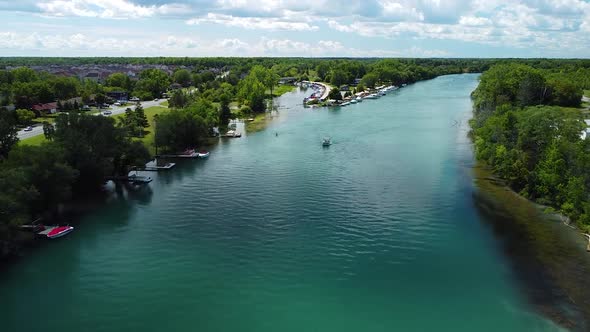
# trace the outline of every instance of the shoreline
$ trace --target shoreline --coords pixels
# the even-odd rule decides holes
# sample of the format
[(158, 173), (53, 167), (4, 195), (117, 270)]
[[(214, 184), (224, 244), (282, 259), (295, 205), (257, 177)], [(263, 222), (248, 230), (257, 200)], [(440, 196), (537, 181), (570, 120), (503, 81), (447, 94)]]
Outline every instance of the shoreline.
[(590, 267), (590, 257), (585, 250), (584, 240), (579, 231), (565, 226), (558, 213), (545, 213), (544, 207), (516, 193), (484, 165), (478, 162), (471, 166), (474, 184), (473, 198), (476, 209), (486, 223), (492, 230), (498, 246), (509, 263), (515, 279), (520, 284), (529, 303), (537, 312), (560, 326), (575, 330), (585, 330), (590, 321), (590, 290), (586, 286), (586, 277)]

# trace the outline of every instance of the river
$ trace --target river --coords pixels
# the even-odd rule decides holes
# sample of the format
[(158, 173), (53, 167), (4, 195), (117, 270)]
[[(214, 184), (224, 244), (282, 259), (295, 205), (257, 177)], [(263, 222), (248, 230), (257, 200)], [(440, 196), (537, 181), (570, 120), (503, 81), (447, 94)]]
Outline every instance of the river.
[[(473, 153), (467, 134), (471, 108), (470, 94), (479, 83), (475, 74), (445, 76), (411, 85), (376, 100), (369, 100), (340, 109), (306, 109), (300, 104), (305, 92), (293, 92), (279, 98), (276, 118), (263, 130), (235, 139), (225, 139), (212, 149), (208, 160), (183, 160), (171, 171), (152, 174), (154, 181), (142, 190), (115, 190), (103, 205), (78, 220), (76, 230), (66, 237), (44, 243), (0, 274), (0, 315), (3, 331), (358, 331), (556, 331), (561, 329), (538, 313), (495, 232), (476, 203)], [(321, 146), (322, 136), (332, 136), (334, 144), (326, 149)]]

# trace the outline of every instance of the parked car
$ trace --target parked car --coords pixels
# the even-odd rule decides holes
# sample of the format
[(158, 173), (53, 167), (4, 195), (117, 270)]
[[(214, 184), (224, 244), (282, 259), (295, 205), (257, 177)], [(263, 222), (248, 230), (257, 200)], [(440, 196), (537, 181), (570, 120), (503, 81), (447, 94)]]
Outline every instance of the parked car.
[(105, 112), (104, 110), (103, 115), (107, 116), (112, 115), (112, 111), (108, 110), (106, 111)]
[(32, 131), (33, 130), (33, 126), (28, 126), (23, 130), (26, 131)]
[(117, 102), (116, 102), (112, 105), (117, 106), (121, 106), (121, 103)]

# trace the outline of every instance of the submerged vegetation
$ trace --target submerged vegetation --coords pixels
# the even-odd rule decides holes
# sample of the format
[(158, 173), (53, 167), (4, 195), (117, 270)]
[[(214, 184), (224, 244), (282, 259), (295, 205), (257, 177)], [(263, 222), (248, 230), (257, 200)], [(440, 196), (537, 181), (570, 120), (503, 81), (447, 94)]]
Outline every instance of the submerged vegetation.
[(583, 89), (589, 89), (588, 68), (563, 68), (558, 72), (551, 69), (537, 68), (515, 63), (496, 65), (483, 74), (479, 85), (472, 95), (474, 102), (474, 116), (471, 123), (477, 158), (484, 161), (517, 192), (530, 199), (558, 210), (584, 229), (590, 229), (590, 201), (588, 195), (590, 187), (590, 175), (588, 171), (590, 164), (590, 141), (585, 139), (587, 126), (580, 109), (576, 108), (580, 106)]

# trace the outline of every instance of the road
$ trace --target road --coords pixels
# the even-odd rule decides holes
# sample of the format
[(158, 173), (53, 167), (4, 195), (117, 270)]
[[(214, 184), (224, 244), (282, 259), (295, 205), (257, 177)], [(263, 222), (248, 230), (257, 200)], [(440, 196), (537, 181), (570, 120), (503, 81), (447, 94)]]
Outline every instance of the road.
[[(32, 131), (26, 131), (22, 130), (18, 131), (18, 139), (22, 140), (43, 134), (43, 125), (39, 124), (34, 126)], [(113, 107), (109, 108), (102, 111), (110, 110), (113, 114), (110, 116), (124, 113), (126, 109), (130, 107), (133, 109), (134, 105), (129, 106)], [(164, 102), (167, 99), (160, 99), (157, 101), (145, 101), (140, 103), (144, 109), (155, 106), (160, 106), (160, 103)], [(94, 115), (99, 115), (103, 113), (98, 113)]]

